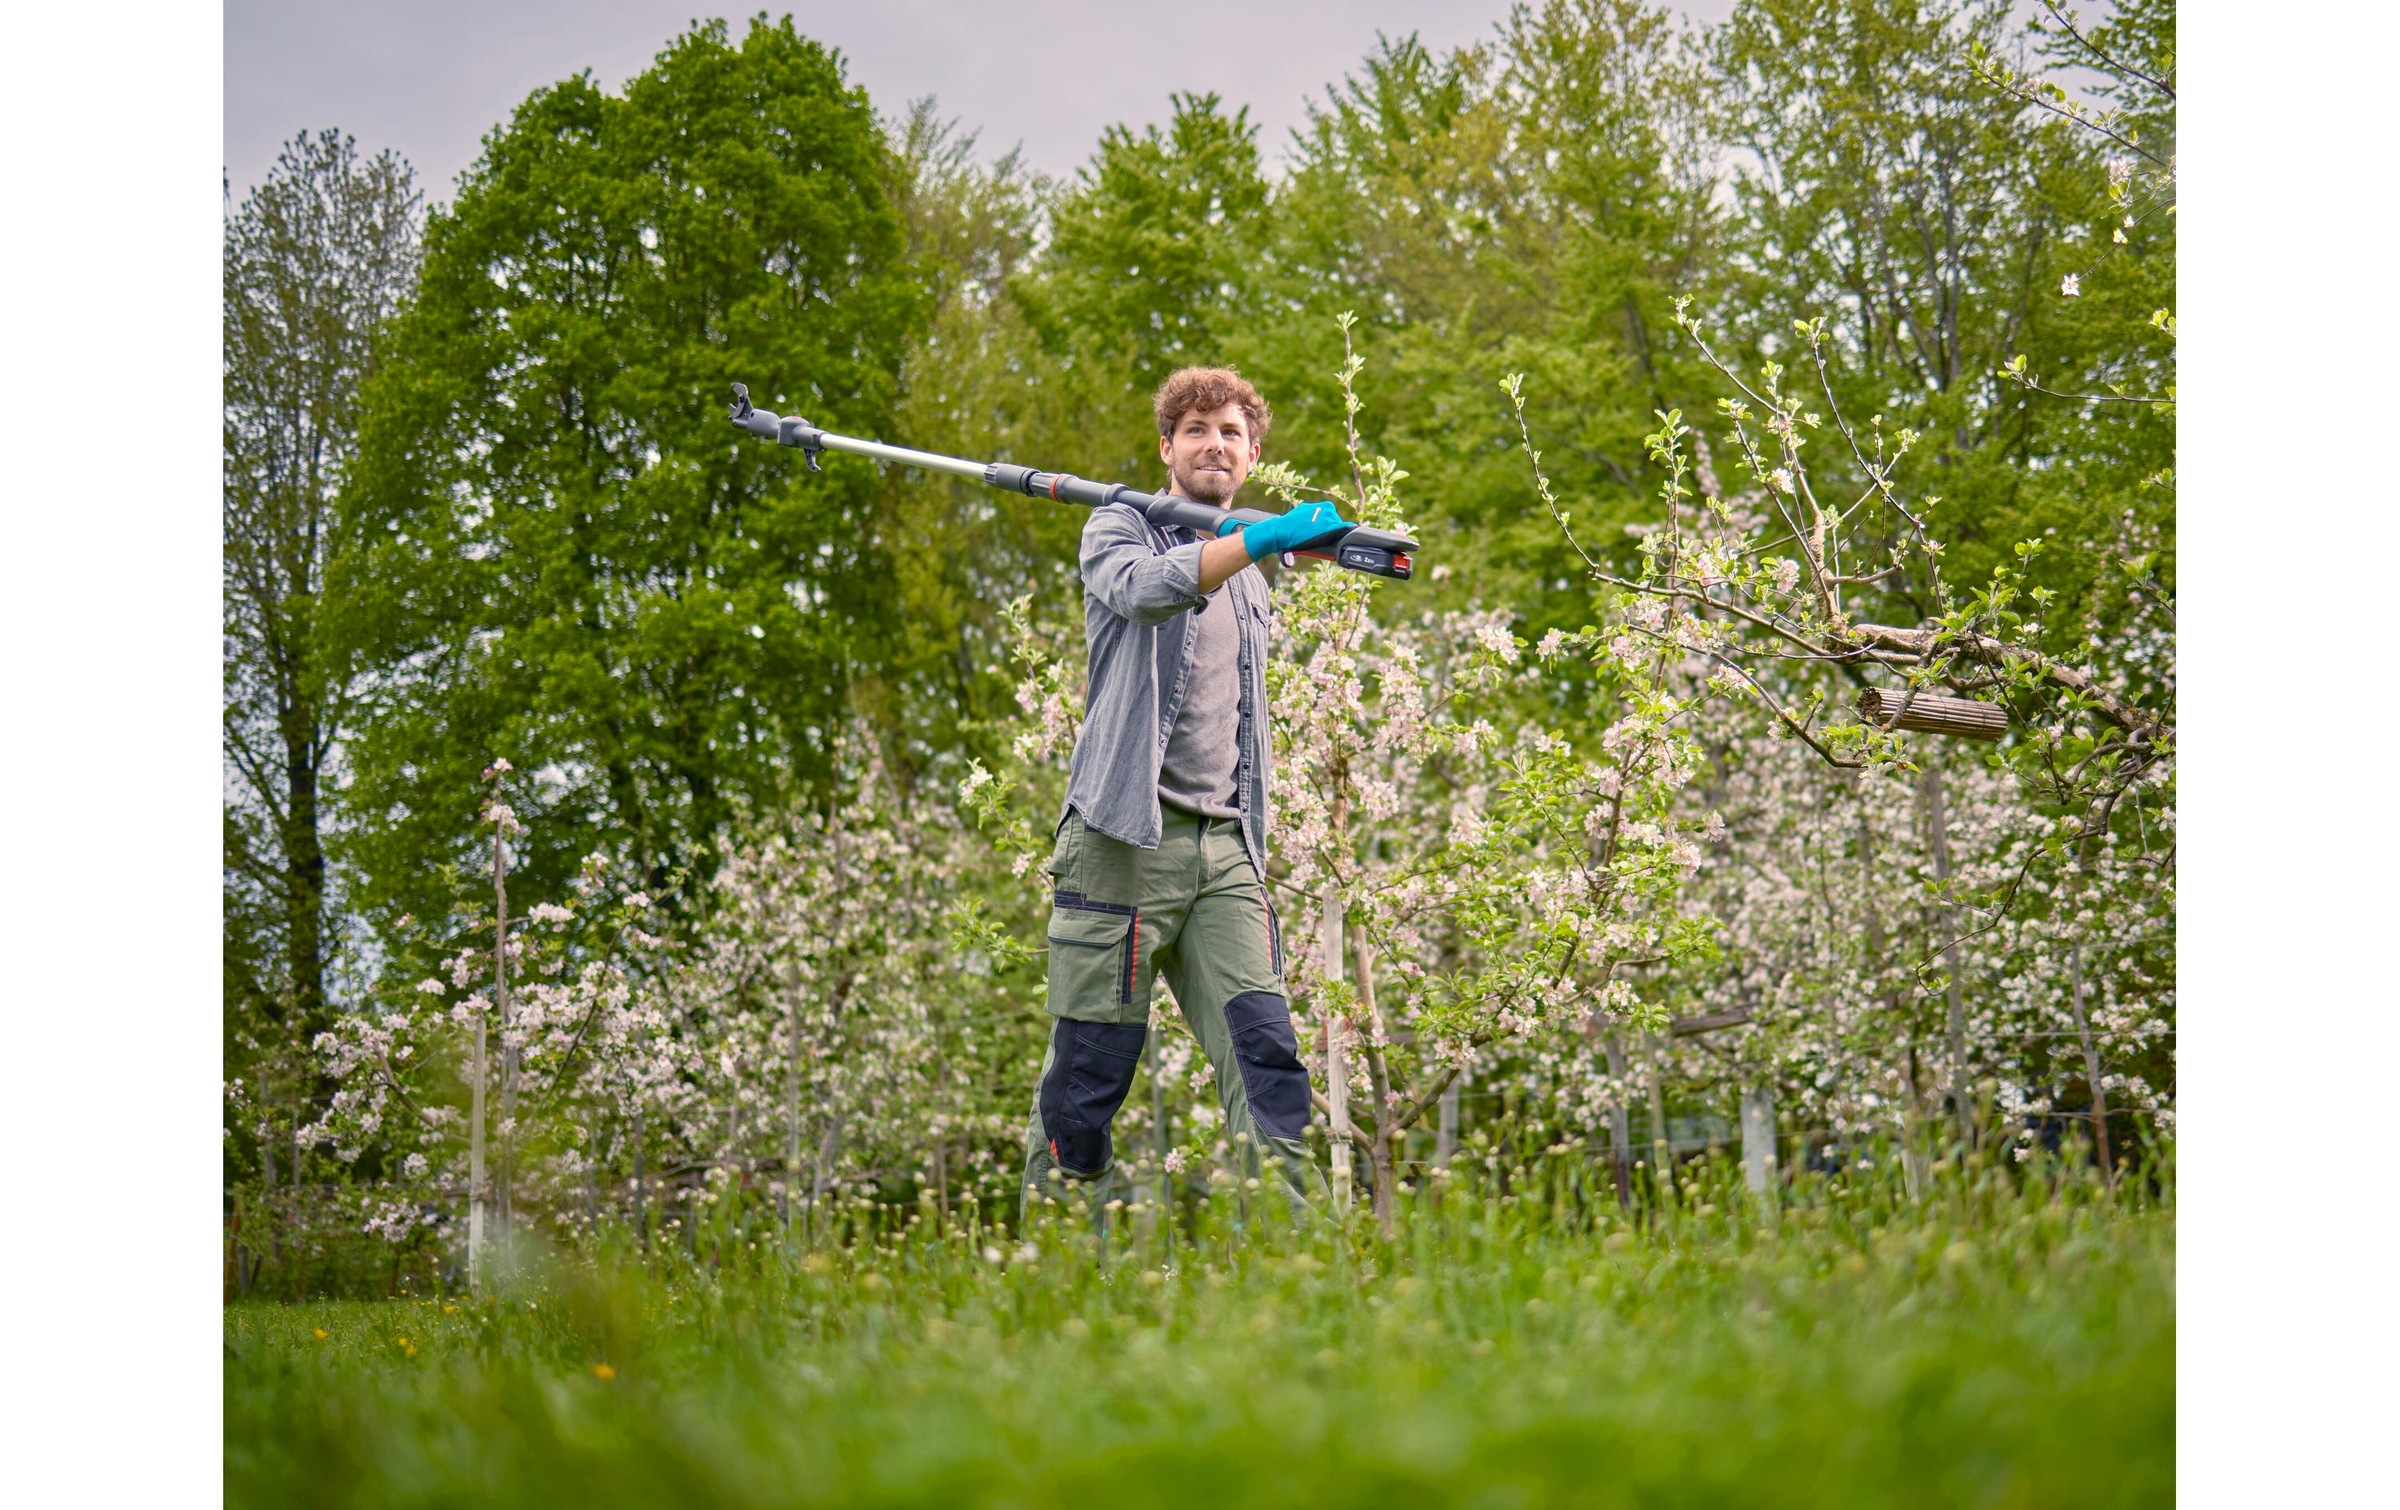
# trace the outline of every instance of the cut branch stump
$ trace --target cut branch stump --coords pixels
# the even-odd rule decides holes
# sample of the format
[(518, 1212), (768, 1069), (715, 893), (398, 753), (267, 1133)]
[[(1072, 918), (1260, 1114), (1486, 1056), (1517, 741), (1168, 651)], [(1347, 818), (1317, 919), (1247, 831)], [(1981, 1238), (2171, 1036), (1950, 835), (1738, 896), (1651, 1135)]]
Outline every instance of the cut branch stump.
[(2007, 709), (1999, 705), (1932, 693), (1870, 688), (1861, 691), (1857, 706), (1863, 718), (1876, 727), (1974, 739), (1997, 740), (2006, 734), (2009, 724)]
[(1679, 1038), (1746, 1024), (1751, 1020), (1751, 1012), (1746, 1006), (1694, 1016), (1674, 1017), (1670, 1022), (1670, 1036)]

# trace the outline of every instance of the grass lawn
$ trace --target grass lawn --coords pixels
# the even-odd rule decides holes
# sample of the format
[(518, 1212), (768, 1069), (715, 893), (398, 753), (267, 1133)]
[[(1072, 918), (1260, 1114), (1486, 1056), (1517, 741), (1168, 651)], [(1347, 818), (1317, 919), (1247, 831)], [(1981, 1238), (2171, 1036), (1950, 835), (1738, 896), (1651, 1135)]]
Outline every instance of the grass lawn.
[(1987, 1170), (1949, 1173), (1925, 1201), (1810, 1179), (1763, 1215), (1722, 1177), (1646, 1228), (1548, 1198), (1453, 1189), (1438, 1211), (1410, 1206), (1389, 1242), (1357, 1229), (1240, 1239), (1224, 1191), (1171, 1241), (1148, 1221), (1126, 1221), (1106, 1251), (1079, 1225), (1057, 1224), (1029, 1243), (927, 1210), (853, 1243), (787, 1254), (768, 1226), (703, 1267), (671, 1249), (650, 1267), (558, 1257), (532, 1267), (498, 1298), (233, 1306), (225, 1313), (226, 1489), (230, 1505), (790, 1506), (823, 1504), (1025, 1506), (2077, 1506), (2167, 1505), (2173, 1500), (2174, 1245), (2171, 1207)]

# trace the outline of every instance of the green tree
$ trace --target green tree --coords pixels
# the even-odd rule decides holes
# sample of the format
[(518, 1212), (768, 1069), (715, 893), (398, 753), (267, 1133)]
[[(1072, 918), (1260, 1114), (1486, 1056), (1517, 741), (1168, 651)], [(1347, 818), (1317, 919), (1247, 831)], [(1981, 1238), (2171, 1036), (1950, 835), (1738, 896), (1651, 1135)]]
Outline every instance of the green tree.
[(2043, 567), (2040, 578), (2063, 598), (2053, 618), (2053, 644), (2084, 640), (2127, 685), (2147, 695), (2163, 693), (2172, 679), (2172, 657), (2158, 653), (2172, 637), (2175, 568), (2175, 7), (2171, 0), (2131, 0), (2085, 20), (2050, 0), (2028, 24), (2042, 71), (2059, 77), (2023, 78), (1995, 57), (1979, 59), (1983, 82), (1998, 93), (2037, 105), (2048, 118), (2042, 125), (2099, 161), (2107, 198), (2061, 232), (2062, 283), (2048, 315), (2013, 350), (2003, 374), (2042, 421), (2042, 459), (2022, 483), (2033, 510), (2058, 511), (2056, 500), (2073, 500), (2073, 530)]
[(326, 577), (336, 491), (355, 456), (358, 396), (375, 363), (378, 330), (406, 295), (414, 274), (419, 200), (408, 165), (388, 152), (362, 161), (349, 137), (328, 130), (287, 142), (270, 174), (225, 220), (223, 271), (223, 659), (225, 1020), (229, 1077), (241, 1079), (251, 1114), (235, 1117), (236, 1145), (263, 1154), (266, 1182), (275, 1183), (275, 1146), (294, 1124), (315, 1080), (303, 1061), (307, 1042), (330, 1024), (329, 980), (341, 951), (337, 888), (328, 872), (326, 786), (354, 709), (352, 664), (326, 630)]
[(476, 814), (477, 773), (498, 753), (534, 775), (532, 842), (517, 866), (532, 890), (556, 890), (590, 849), (619, 851), (655, 886), (707, 856), (718, 830), (746, 804), (774, 807), (824, 787), (846, 717), (888, 670), (898, 606), (888, 589), (894, 543), (883, 529), (884, 483), (867, 463), (835, 458), (818, 477), (724, 422), (729, 383), (749, 381), (763, 405), (852, 432), (881, 433), (924, 301), (912, 280), (889, 146), (866, 100), (825, 48), (761, 17), (737, 46), (718, 22), (681, 35), (615, 97), (582, 75), (536, 92), (492, 135), (454, 203), (428, 224), (422, 286), (369, 393), (360, 456), (344, 505), (340, 561), (348, 636), (374, 670), (349, 793), (367, 904), (390, 913), (439, 909), (438, 862), (463, 856)]
[(1689, 356), (1660, 338), (1671, 297), (1708, 276), (1717, 222), (1700, 110), (1710, 81), (1666, 13), (1631, 0), (1555, 0), (1514, 10), (1491, 41), (1436, 57), (1413, 38), (1384, 42), (1312, 112), (1290, 181), (1277, 193), (1264, 308), (1302, 312), (1260, 328), (1255, 363), (1295, 421), (1286, 458), (1317, 477), (1339, 476), (1342, 431), (1332, 375), (1341, 363), (1332, 317), (1346, 307), (1360, 314), (1361, 390), (1378, 440), (1413, 458), (1402, 501), (1451, 579), (1427, 595), (1512, 604), (1532, 628), (1581, 623), (1588, 609), (1578, 567), (1527, 492), (1512, 417), (1495, 384), (1508, 369), (1537, 375), (1528, 417), (1546, 464), (1587, 509), (1630, 518), (1644, 490), (1642, 443), (1655, 408), (1680, 402), (1693, 385)]
[[(2171, 422), (2132, 412), (2094, 418), (2026, 392), (1999, 371), (2021, 355), (2036, 373), (2087, 373), (2136, 351), (2155, 364), (2163, 349), (2145, 330), (2148, 292), (2078, 298), (2114, 222), (2105, 157), (2094, 139), (1979, 76), (1979, 59), (2022, 55), (2040, 40), (2016, 25), (2006, 0), (1747, 0), (1712, 40), (1727, 103), (1722, 131), (1740, 163), (1734, 185), (1740, 216), (1732, 270), (1712, 319), (1752, 362), (1800, 351), (1790, 322), (1825, 317), (1834, 341), (1830, 400), (1851, 420), (1920, 430), (1919, 473), (1936, 476), (1949, 582), (1979, 585), (2027, 538), (2049, 542), (2030, 580), (2062, 596), (2047, 644), (2065, 651), (2085, 636), (2083, 607), (2106, 569), (2125, 488), (2171, 458)], [(2162, 265), (2171, 288), (2172, 243), (2158, 259), (2122, 258), (2114, 272), (2154, 291)], [(1846, 455), (1819, 454), (1820, 473), (1855, 488), (1866, 481)], [(2103, 455), (2131, 473), (2103, 486), (2090, 464)], [(1907, 612), (1933, 613), (1933, 602), (1910, 599)]]
[(1227, 115), (1217, 95), (1175, 94), (1170, 124), (1136, 133), (1121, 125), (1108, 127), (1092, 160), (1050, 207), (1048, 244), (1038, 266), (1011, 288), (1048, 361), (1028, 398), (1055, 415), (1076, 417), (1048, 442), (1070, 448), (1057, 462), (1097, 476), (1133, 478), (1159, 471), (1147, 400), (1158, 383), (1179, 366), (1222, 362), (1243, 324), (1257, 316), (1249, 306), (1258, 236), (1270, 194), (1246, 108)]
[[(910, 256), (929, 302), (923, 334), (907, 353), (893, 437), (913, 447), (949, 454), (1054, 464), (1051, 448), (1065, 428), (1023, 397), (1038, 381), (1039, 343), (1008, 287), (1030, 268), (1049, 182), (1027, 170), (1014, 150), (987, 164), (976, 156), (977, 137), (944, 120), (931, 98), (915, 101), (894, 130)], [(888, 477), (895, 535), (917, 544), (893, 557), (907, 640), (901, 698), (884, 711), (884, 744), (896, 776), (914, 778), (944, 753), (962, 749), (991, 760), (982, 732), (1009, 705), (1008, 648), (999, 608), (1026, 592), (1051, 601), (1080, 594), (1075, 555), (1083, 511), (1032, 499), (1003, 499), (976, 481), (895, 468)]]

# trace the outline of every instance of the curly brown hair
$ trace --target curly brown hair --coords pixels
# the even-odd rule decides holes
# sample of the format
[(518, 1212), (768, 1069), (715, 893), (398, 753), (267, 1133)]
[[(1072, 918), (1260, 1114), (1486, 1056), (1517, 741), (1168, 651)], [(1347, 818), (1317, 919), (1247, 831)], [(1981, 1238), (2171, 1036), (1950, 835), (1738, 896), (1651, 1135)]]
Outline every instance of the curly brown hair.
[(1238, 404), (1248, 422), (1253, 443), (1263, 443), (1273, 420), (1271, 409), (1255, 388), (1234, 369), (1222, 367), (1186, 367), (1171, 374), (1155, 393), (1154, 408), (1159, 435), (1170, 436), (1183, 417), (1195, 411), (1211, 412), (1229, 404)]

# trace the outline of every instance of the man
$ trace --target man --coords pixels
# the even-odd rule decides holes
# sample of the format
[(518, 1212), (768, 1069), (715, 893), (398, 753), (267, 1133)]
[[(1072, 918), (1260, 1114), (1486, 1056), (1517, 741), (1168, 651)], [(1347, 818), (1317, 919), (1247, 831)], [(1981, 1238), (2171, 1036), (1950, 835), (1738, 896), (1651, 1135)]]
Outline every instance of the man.
[[(1314, 1172), (1303, 1142), (1311, 1095), (1288, 1012), (1279, 929), (1265, 887), (1269, 758), (1265, 684), (1271, 577), (1283, 555), (1347, 525), (1330, 503), (1309, 503), (1245, 529), (1228, 518), (1214, 539), (1152, 525), (1132, 506), (1095, 508), (1081, 542), (1088, 661), (1087, 702), (1050, 869), (1056, 888), (1048, 929), (1048, 1010), (1055, 1019), (1029, 1125), (1025, 1182), (1036, 1195), (1107, 1179), (1115, 1169), (1109, 1127), (1141, 1062), (1155, 977), (1161, 972), (1214, 1069), (1226, 1137), (1254, 1173), (1263, 1153), (1295, 1202), (1305, 1202)], [(1188, 368), (1171, 375), (1153, 399), (1161, 454), (1175, 494), (1228, 510), (1259, 456), (1271, 413), (1254, 388), (1230, 369)]]

